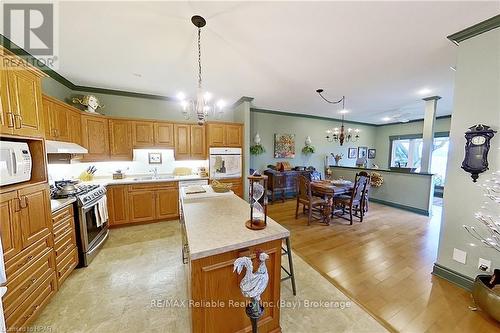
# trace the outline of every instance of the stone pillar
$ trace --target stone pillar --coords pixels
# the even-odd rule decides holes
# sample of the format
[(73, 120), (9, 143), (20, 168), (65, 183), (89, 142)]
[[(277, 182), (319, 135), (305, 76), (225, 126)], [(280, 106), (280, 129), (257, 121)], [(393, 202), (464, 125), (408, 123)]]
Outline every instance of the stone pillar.
[(437, 101), (442, 97), (438, 96), (433, 96), (422, 99), (425, 101), (425, 112), (423, 130), (423, 142), (421, 162), (421, 172), (431, 172), (431, 164), (433, 148), (434, 134), (434, 126), (436, 115)]

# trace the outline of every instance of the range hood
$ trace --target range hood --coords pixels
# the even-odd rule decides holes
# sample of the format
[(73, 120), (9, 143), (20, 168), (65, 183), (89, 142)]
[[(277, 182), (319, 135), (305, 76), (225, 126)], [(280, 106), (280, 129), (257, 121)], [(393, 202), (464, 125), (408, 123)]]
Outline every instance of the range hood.
[(45, 143), (46, 149), (46, 153), (49, 154), (87, 154), (88, 152), (89, 151), (85, 148), (77, 144), (73, 143), (56, 141), (46, 140)]

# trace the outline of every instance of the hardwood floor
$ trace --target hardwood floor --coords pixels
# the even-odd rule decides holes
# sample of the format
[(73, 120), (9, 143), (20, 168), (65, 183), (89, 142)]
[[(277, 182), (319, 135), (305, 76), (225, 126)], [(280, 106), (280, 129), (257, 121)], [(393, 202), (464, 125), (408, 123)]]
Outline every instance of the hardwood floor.
[(379, 204), (370, 204), (370, 210), (363, 223), (355, 222), (351, 227), (345, 219), (333, 218), (332, 225), (327, 226), (315, 223), (307, 227), (307, 216), (301, 215), (295, 220), (295, 200), (289, 200), (284, 203), (276, 203), (268, 207), (269, 216), (286, 227), (291, 231), (291, 242), (294, 253), (298, 255), (369, 312), (387, 328), (394, 331), (411, 332), (500, 332), (500, 325), (483, 313), (470, 311), (468, 307), (472, 302), (468, 292), (440, 278), (430, 275), (436, 258), (441, 214), (441, 207), (434, 206), (434, 216), (430, 218)]

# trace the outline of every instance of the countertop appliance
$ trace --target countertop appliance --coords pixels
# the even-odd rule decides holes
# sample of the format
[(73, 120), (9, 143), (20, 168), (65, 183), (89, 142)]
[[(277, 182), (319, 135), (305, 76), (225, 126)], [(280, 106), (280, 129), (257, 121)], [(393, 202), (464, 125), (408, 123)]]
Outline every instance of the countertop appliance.
[(210, 179), (239, 178), (242, 176), (242, 148), (209, 148), (209, 165)]
[[(71, 197), (75, 197), (77, 209), (75, 211), (75, 222), (77, 237), (77, 241), (79, 256), (79, 263), (78, 267), (87, 267), (96, 255), (107, 239), (109, 234), (108, 220), (98, 223), (98, 206), (102, 199), (106, 197), (106, 189), (104, 186), (95, 184), (90, 185), (84, 184), (79, 184), (72, 181), (55, 181), (55, 187), (51, 189), (51, 199), (59, 199)], [(64, 191), (72, 186), (76, 187), (74, 191)]]
[(28, 144), (26, 142), (0, 141), (0, 186), (18, 183), (30, 180), (31, 179), (32, 159)]
[(6, 282), (6, 277), (3, 252), (2, 244), (0, 238), (0, 332), (4, 332), (6, 331), (4, 315), (3, 310), (3, 306), (2, 299), (5, 294), (7, 291), (7, 287), (3, 286)]

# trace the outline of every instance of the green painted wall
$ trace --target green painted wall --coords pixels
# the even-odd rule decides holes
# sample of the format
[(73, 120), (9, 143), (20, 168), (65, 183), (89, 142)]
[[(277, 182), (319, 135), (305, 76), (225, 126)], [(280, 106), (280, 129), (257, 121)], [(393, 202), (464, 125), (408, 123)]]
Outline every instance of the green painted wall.
[[(376, 130), (375, 141), (374, 145), (378, 151), (374, 162), (382, 168), (388, 168), (390, 136), (410, 134), (423, 134), (423, 120), (418, 122), (414, 122), (380, 126)], [(441, 118), (436, 120), (435, 125), (435, 132), (448, 132), (450, 129), (451, 118)]]
[(62, 84), (50, 77), (46, 77), (42, 79), (42, 89), (43, 93), (47, 95), (63, 101), (68, 102), (71, 95), (73, 93), (71, 89)]
[[(260, 134), (262, 144), (266, 150), (264, 154), (250, 157), (250, 166), (255, 169), (265, 169), (268, 164), (274, 164), (279, 161), (287, 160), (294, 166), (313, 166), (324, 175), (324, 169), (325, 157), (331, 153), (344, 155), (340, 165), (349, 166), (355, 166), (355, 159), (347, 159), (347, 152), (349, 147), (367, 146), (372, 149), (376, 131), (376, 126), (347, 124), (346, 127), (358, 128), (361, 129), (359, 142), (353, 143), (348, 143), (340, 147), (338, 143), (329, 143), (325, 138), (327, 129), (334, 127), (340, 127), (340, 122), (286, 114), (279, 114), (265, 113), (253, 110), (250, 113), (251, 128), (250, 126), (251, 145), (256, 132)], [(293, 159), (274, 159), (274, 133), (284, 133), (295, 134), (295, 141), (296, 157)], [(311, 136), (312, 144), (316, 148), (316, 152), (311, 155), (304, 155), (301, 151), (305, 144), (306, 136)]]
[[(444, 206), (437, 263), (442, 266), (472, 278), (479, 274), (478, 261), (480, 257), (485, 259), (492, 260), (492, 268), (500, 268), (500, 252), (484, 247), (468, 234), (463, 228), (463, 224), (471, 224), (479, 228), (479, 224), (474, 220), (474, 213), (482, 206), (485, 199), (480, 188), (472, 182), (470, 175), (460, 168), (464, 155), (464, 133), (469, 127), (479, 123), (488, 125), (497, 131), (500, 131), (500, 27), (461, 42), (458, 47), (457, 67), (454, 96), (454, 113), (451, 121), (450, 138), (450, 147), (447, 165), (447, 175), (444, 194)], [(490, 176), (493, 171), (500, 170), (500, 132), (491, 140), (491, 147), (489, 156), (490, 170), (480, 175), (479, 182), (483, 181)], [(466, 264), (462, 264), (452, 259), (454, 247), (467, 252)], [(498, 208), (493, 214), (500, 215)], [(476, 246), (469, 245), (476, 242)]]

